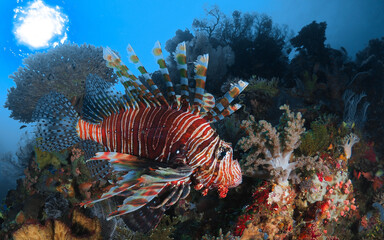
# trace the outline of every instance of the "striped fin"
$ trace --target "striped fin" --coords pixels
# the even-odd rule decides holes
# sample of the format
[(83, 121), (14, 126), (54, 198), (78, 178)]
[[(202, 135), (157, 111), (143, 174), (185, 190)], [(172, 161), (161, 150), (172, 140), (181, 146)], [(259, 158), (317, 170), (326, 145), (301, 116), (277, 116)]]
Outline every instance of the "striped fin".
[(181, 103), (181, 109), (185, 110), (189, 110), (189, 93), (188, 80), (187, 65), (186, 50), (186, 46), (185, 42), (182, 42), (177, 45), (176, 50), (174, 53), (174, 58), (177, 64), (177, 67), (179, 71), (180, 75), (181, 95), (180, 101)]
[(113, 84), (106, 82), (102, 79), (96, 75), (89, 74), (86, 80), (86, 94), (84, 100), (82, 114), (82, 118), (87, 121), (94, 123), (100, 123), (104, 119), (112, 114), (124, 109), (128, 106), (127, 100), (120, 94), (112, 89)]
[(132, 45), (128, 45), (127, 50), (129, 59), (131, 63), (135, 64), (136, 67), (140, 72), (147, 82), (156, 98), (153, 99), (153, 103), (157, 105), (158, 106), (163, 105), (168, 106), (168, 103), (155, 83), (154, 83), (149, 74), (144, 67), (140, 61), (138, 57), (131, 46)]
[(142, 83), (129, 69), (126, 65), (124, 65), (119, 56), (115, 53), (108, 47), (103, 48), (103, 57), (106, 61), (108, 67), (113, 68), (115, 72), (119, 77), (120, 82), (122, 83), (126, 90), (128, 96), (132, 98), (130, 102), (133, 107), (138, 107), (138, 103), (141, 102), (146, 106), (150, 106), (151, 99), (154, 98), (152, 94)]
[(160, 70), (163, 75), (165, 81), (167, 92), (167, 94), (170, 106), (174, 109), (178, 107), (176, 99), (176, 97), (172, 81), (171, 80), (169, 74), (164, 57), (162, 51), (161, 46), (159, 41), (157, 41), (152, 51), (157, 63), (159, 66)]
[(213, 95), (209, 93), (205, 93), (203, 97), (203, 107), (202, 105), (203, 109), (202, 112), (207, 112), (211, 110), (215, 105), (215, 99)]
[(67, 98), (61, 94), (56, 92), (52, 92), (39, 99), (32, 118), (36, 123), (36, 131), (37, 147), (42, 150), (51, 152), (65, 149), (80, 141), (76, 130), (76, 126), (79, 120), (79, 116)]
[(168, 183), (153, 183), (145, 186), (135, 191), (132, 191), (132, 195), (128, 197), (124, 200), (123, 204), (119, 206), (117, 210), (109, 214), (107, 220), (109, 220), (115, 217), (123, 215), (137, 210), (144, 206), (151, 201), (164, 189), (167, 184)]
[(242, 107), (241, 106), (240, 104), (236, 104), (234, 105), (230, 105), (226, 108), (218, 115), (217, 114), (211, 122), (213, 123), (220, 120), (225, 119), (223, 118), (227, 117)]
[(146, 233), (156, 227), (160, 221), (166, 209), (162, 208), (153, 208), (153, 206), (155, 206), (160, 203), (158, 198), (154, 198), (152, 201), (136, 211), (127, 214), (122, 216), (121, 217), (130, 230), (137, 232), (137, 231), (141, 232)]
[[(188, 177), (192, 173), (192, 169), (187, 165), (181, 165), (175, 168), (168, 167), (168, 164), (160, 162), (150, 160), (132, 155), (120, 153), (112, 152), (98, 152), (95, 157), (94, 157), (87, 161), (100, 160), (107, 160), (112, 166), (113, 172), (125, 172), (133, 170), (134, 171), (141, 170), (144, 174), (140, 176), (144, 182), (168, 182), (177, 181), (183, 178)], [(120, 181), (117, 183), (122, 183), (125, 181)], [(148, 170), (144, 172), (143, 169)]]
[(94, 161), (88, 161), (87, 160), (86, 165), (90, 172), (93, 178), (97, 180), (101, 179), (105, 179), (110, 175), (111, 171), (111, 166), (108, 161), (101, 160), (98, 160)]
[(187, 181), (192, 173), (192, 168), (187, 165), (180, 165), (175, 168), (167, 167), (168, 164), (160, 162), (152, 161), (132, 155), (113, 152), (98, 152), (95, 157), (91, 158), (86, 162), (101, 161), (105, 161), (110, 164), (111, 172), (117, 177), (117, 181), (107, 192), (103, 193), (99, 199), (84, 203), (85, 206), (119, 195), (127, 196), (122, 206), (115, 212), (111, 213), (110, 218), (128, 213), (137, 210), (155, 198), (162, 190), (166, 186), (171, 182), (183, 180)]
[(235, 106), (237, 105), (231, 107), (227, 109), (230, 105), (231, 102), (248, 86), (248, 82), (247, 82), (240, 80), (238, 83), (234, 84), (231, 88), (219, 101), (214, 108), (209, 111), (204, 118), (205, 119), (210, 122), (217, 116), (220, 115), (226, 108), (229, 112), (232, 110), (236, 110), (239, 108)]
[(126, 77), (132, 80), (138, 80), (136, 76), (132, 73), (126, 65), (124, 65), (119, 56), (108, 47), (104, 47), (106, 48), (103, 48), (103, 55), (104, 61), (105, 59), (107, 63), (106, 66), (114, 69), (116, 74), (120, 77)]
[(203, 100), (205, 91), (206, 75), (208, 66), (209, 56), (208, 54), (204, 54), (206, 55), (202, 55), (198, 56), (197, 60), (195, 63), (195, 80), (196, 84), (195, 91), (194, 102), (192, 106), (192, 113), (194, 113), (198, 115), (200, 112), (201, 107), (204, 103)]

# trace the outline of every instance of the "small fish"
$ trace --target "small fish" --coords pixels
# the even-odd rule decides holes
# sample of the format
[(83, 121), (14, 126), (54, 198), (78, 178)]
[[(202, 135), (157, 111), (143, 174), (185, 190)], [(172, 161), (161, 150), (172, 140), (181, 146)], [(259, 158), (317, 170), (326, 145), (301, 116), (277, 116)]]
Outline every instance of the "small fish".
[(18, 129), (23, 129), (23, 128), (27, 127), (27, 125), (23, 125)]
[(376, 172), (375, 176), (378, 177), (380, 177), (384, 175), (384, 171), (381, 169), (380, 169)]
[(239, 162), (233, 159), (233, 151), (231, 145), (221, 140), (210, 124), (226, 117), (241, 107), (239, 104), (230, 105), (249, 83), (241, 81), (234, 85), (220, 100), (215, 102), (213, 96), (204, 91), (209, 57), (205, 55), (199, 56), (195, 64), (195, 83), (193, 103), (190, 103), (186, 57), (186, 47), (184, 42), (179, 44), (174, 55), (180, 75), (181, 94), (178, 98), (173, 88), (159, 42), (156, 42), (153, 52), (163, 75), (167, 88), (166, 98), (159, 90), (129, 44), (127, 48), (130, 60), (142, 74), (150, 90), (125, 66), (117, 55), (109, 48), (104, 48), (104, 58), (108, 66), (114, 69), (125, 90), (125, 95), (113, 90), (112, 85), (94, 75), (88, 75), (86, 82), (86, 93), (83, 104), (82, 117), (78, 116), (71, 104), (63, 95), (53, 92), (43, 97), (37, 105), (34, 115), (38, 127), (37, 135), (39, 147), (46, 151), (59, 151), (80, 142), (88, 159), (87, 164), (94, 177), (110, 180), (111, 186), (99, 199), (85, 202), (83, 206), (90, 206), (97, 202), (116, 196), (122, 196), (126, 198), (118, 209), (109, 214), (108, 220), (121, 215), (132, 230), (147, 231), (157, 225), (166, 209), (188, 196), (191, 186), (205, 194), (211, 189), (217, 189), (221, 198), (225, 197), (229, 189), (237, 186), (243, 181)]

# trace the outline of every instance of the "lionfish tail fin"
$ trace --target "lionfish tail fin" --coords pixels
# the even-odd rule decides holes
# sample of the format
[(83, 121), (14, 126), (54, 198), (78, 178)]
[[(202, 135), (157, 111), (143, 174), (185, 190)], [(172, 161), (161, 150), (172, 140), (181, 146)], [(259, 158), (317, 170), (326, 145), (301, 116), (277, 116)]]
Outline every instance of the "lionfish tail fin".
[(36, 131), (37, 147), (42, 150), (51, 152), (54, 151), (59, 151), (67, 148), (75, 144), (80, 141), (76, 128), (79, 120), (79, 116), (67, 98), (62, 94), (55, 92), (51, 92), (39, 99), (33, 115), (33, 121), (36, 122)]

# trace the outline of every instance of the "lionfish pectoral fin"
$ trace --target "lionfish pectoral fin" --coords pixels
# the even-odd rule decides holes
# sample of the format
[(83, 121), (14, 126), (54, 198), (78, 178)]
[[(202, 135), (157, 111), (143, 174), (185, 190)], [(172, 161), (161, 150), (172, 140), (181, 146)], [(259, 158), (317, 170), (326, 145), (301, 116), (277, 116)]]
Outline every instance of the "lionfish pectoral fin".
[[(98, 152), (95, 157), (88, 160), (87, 163), (91, 161), (107, 161), (111, 166), (112, 173), (120, 175), (122, 177), (118, 183), (123, 183), (141, 177), (143, 182), (149, 183), (152, 182), (168, 182), (177, 181), (184, 178), (189, 177), (193, 172), (192, 168), (187, 165), (176, 165), (176, 167), (170, 167), (169, 164), (160, 162), (153, 161), (143, 158), (132, 155), (113, 152)], [(118, 174), (123, 173), (125, 174)]]
[(131, 190), (131, 195), (124, 200), (122, 205), (120, 206), (119, 206), (117, 210), (109, 214), (109, 217), (106, 219), (109, 220), (117, 216), (120, 216), (137, 210), (144, 206), (155, 198), (164, 188), (167, 184), (168, 183), (152, 183), (135, 190)]
[(95, 156), (97, 152), (103, 152), (105, 149), (105, 147), (98, 143), (94, 141), (90, 140), (84, 140), (79, 142), (79, 148), (83, 150), (84, 154), (84, 159), (87, 160)]
[(159, 223), (161, 219), (164, 214), (165, 210), (164, 208), (153, 208), (153, 206), (158, 205), (160, 200), (158, 198), (154, 198), (151, 202), (136, 211), (121, 216), (124, 222), (130, 230), (135, 231), (146, 233), (156, 227)]
[(137, 231), (146, 233), (157, 226), (165, 212), (168, 208), (176, 203), (179, 199), (183, 199), (188, 195), (190, 183), (181, 183), (180, 185), (176, 186), (169, 185), (164, 188), (158, 196), (154, 198), (144, 206), (134, 211), (121, 216), (126, 225), (133, 231)]
[(155, 169), (148, 174), (148, 176), (155, 179), (155, 180), (152, 181), (161, 182), (169, 182), (178, 181), (187, 178), (191, 175), (193, 171), (192, 168), (187, 165), (182, 165), (175, 168), (168, 167), (166, 168), (160, 167), (157, 169)]
[(165, 187), (176, 181), (184, 182), (189, 181), (189, 177), (192, 173), (192, 168), (187, 165), (178, 165), (171, 167), (166, 163), (152, 161), (132, 155), (112, 152), (98, 152), (95, 157), (88, 160), (86, 164), (98, 161), (103, 161), (109, 163), (111, 173), (117, 177), (117, 180), (109, 190), (98, 199), (90, 202), (92, 204), (116, 196), (124, 196), (126, 197), (122, 205), (115, 211), (110, 214), (109, 219), (129, 213), (137, 210), (144, 206), (154, 199)]

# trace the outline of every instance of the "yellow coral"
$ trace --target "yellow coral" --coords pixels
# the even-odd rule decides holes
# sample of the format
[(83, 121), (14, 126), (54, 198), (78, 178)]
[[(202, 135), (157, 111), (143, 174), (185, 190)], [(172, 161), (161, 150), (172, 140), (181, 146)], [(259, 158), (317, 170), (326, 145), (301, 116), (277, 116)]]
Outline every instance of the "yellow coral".
[(74, 188), (72, 184), (72, 181), (70, 181), (68, 182), (70, 183), (62, 184), (56, 187), (56, 190), (61, 193), (64, 194), (65, 197), (69, 197), (71, 198), (75, 196), (75, 192)]
[(35, 149), (36, 159), (37, 164), (40, 169), (44, 169), (45, 167), (49, 165), (53, 165), (55, 168), (59, 168), (60, 166), (60, 162), (59, 158), (52, 153), (43, 151), (36, 147)]
[(49, 220), (44, 226), (40, 224), (24, 224), (20, 229), (13, 233), (13, 236), (14, 240), (41, 240), (52, 239), (53, 233), (52, 223)]
[(55, 240), (68, 240), (73, 239), (71, 235), (71, 231), (69, 227), (68, 227), (63, 223), (60, 221), (55, 221), (54, 224), (54, 236), (53, 236)]
[(73, 235), (71, 228), (64, 224), (62, 221), (55, 220), (52, 225), (52, 221), (47, 221), (45, 225), (38, 224), (24, 224), (20, 229), (13, 233), (13, 238), (16, 240), (45, 240), (49, 239), (58, 240), (85, 240), (89, 239), (96, 240), (101, 240), (101, 226), (99, 221), (96, 217), (95, 219), (89, 218), (84, 215), (78, 210), (74, 210), (72, 218), (72, 224), (78, 225), (89, 232), (89, 235), (80, 237)]
[(72, 216), (72, 222), (77, 224), (81, 226), (87, 230), (92, 234), (92, 239), (101, 239), (101, 226), (99, 220), (96, 218), (94, 219), (86, 217), (86, 216), (79, 211), (80, 210), (75, 209)]

